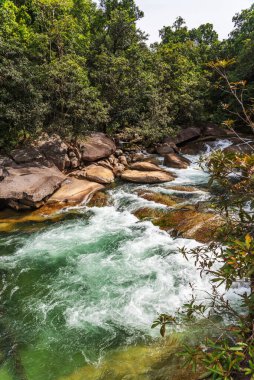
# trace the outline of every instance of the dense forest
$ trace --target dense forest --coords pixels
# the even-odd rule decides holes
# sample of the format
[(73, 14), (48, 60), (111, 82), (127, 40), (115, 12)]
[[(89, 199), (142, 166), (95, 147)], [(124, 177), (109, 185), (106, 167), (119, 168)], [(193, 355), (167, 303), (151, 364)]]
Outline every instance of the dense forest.
[(247, 104), (253, 95), (253, 39), (254, 7), (237, 14), (233, 19), (235, 27), (228, 39), (221, 42), (212, 24), (205, 24), (190, 30), (179, 16), (172, 26), (166, 26), (160, 31), (161, 41), (149, 47), (147, 43), (147, 36), (136, 27), (136, 22), (144, 16), (133, 0), (102, 0), (99, 6), (89, 0), (14, 0), (2, 0), (0, 7), (0, 135), (2, 146), (16, 143), (45, 131), (58, 133), (65, 137), (76, 136), (88, 131), (104, 131), (110, 134), (123, 131), (138, 133), (151, 141), (175, 132), (179, 126), (201, 124), (207, 122), (223, 123), (228, 117), (220, 103), (229, 108), (235, 102), (234, 97), (230, 96), (222, 77), (218, 82), (218, 74), (211, 67), (211, 62), (222, 61), (228, 65), (229, 81), (243, 86)]

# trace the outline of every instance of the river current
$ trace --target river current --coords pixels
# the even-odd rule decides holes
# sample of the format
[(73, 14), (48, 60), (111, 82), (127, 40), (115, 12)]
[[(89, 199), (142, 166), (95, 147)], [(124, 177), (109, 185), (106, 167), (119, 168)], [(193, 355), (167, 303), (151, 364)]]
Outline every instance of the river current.
[[(169, 185), (196, 186), (192, 191), (168, 189), (169, 184), (157, 185), (140, 185), (122, 184), (108, 191), (111, 206), (89, 208), (85, 206), (75, 207), (64, 211), (64, 218), (58, 222), (30, 223), (30, 229), (17, 228), (13, 231), (0, 233), (0, 268), (1, 272), (0, 303), (0, 331), (1, 335), (0, 356), (0, 380), (76, 380), (152, 379), (133, 373), (129, 367), (123, 372), (116, 372), (97, 371), (100, 364), (113, 352), (118, 359), (110, 367), (119, 365), (119, 360), (128, 361), (124, 355), (119, 359), (118, 353), (144, 346), (159, 338), (159, 333), (149, 327), (159, 313), (174, 313), (191, 295), (190, 283), (195, 283), (197, 288), (206, 289), (210, 286), (208, 279), (200, 277), (192, 261), (187, 261), (178, 251), (180, 247), (192, 248), (199, 244), (194, 240), (179, 238), (174, 238), (148, 221), (139, 221), (132, 212), (142, 207), (167, 207), (138, 197), (136, 189), (151, 189), (157, 192), (180, 196), (183, 203), (196, 203), (209, 197), (207, 190), (208, 174), (198, 166), (198, 156), (187, 156), (193, 161), (189, 169), (173, 170), (178, 177)], [(216, 143), (213, 148), (217, 149), (229, 145), (230, 141), (224, 140)], [(134, 352), (132, 361), (139, 360), (138, 354)]]

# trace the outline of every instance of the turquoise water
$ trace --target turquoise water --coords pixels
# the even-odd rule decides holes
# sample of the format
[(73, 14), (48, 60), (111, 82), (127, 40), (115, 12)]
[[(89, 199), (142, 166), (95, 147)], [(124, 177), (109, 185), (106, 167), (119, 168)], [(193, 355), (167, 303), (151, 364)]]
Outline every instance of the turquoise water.
[[(150, 329), (151, 323), (158, 313), (166, 312), (172, 313), (188, 299), (191, 293), (189, 283), (194, 281), (199, 289), (209, 288), (208, 278), (201, 279), (192, 262), (187, 262), (178, 252), (179, 247), (193, 247), (197, 245), (197, 241), (184, 239), (174, 239), (168, 234), (160, 230), (150, 222), (141, 222), (131, 213), (136, 209), (146, 206), (158, 208), (158, 204), (139, 198), (135, 190), (149, 187), (129, 185), (123, 185), (109, 192), (112, 206), (100, 208), (81, 207), (65, 211), (64, 218), (60, 221), (41, 224), (30, 223), (32, 232), (22, 229), (0, 234), (0, 260), (1, 282), (0, 286), (1, 318), (0, 360), (2, 364), (0, 371), (0, 380), (59, 380), (79, 371), (82, 367), (95, 369), (111, 353), (118, 353), (128, 348), (143, 347), (158, 338), (158, 332)], [(208, 175), (200, 170), (194, 162), (188, 170), (176, 171), (177, 177), (174, 184), (199, 186), (201, 188), (191, 193), (167, 189), (168, 184), (157, 186), (149, 186), (155, 191), (182, 196), (182, 202), (196, 202), (207, 199), (208, 193), (202, 190), (208, 179)], [(125, 379), (124, 375), (102, 375), (95, 371), (88, 376), (86, 371), (75, 380), (99, 379)], [(131, 379), (149, 379), (134, 374)], [(122, 355), (121, 360), (128, 360)]]

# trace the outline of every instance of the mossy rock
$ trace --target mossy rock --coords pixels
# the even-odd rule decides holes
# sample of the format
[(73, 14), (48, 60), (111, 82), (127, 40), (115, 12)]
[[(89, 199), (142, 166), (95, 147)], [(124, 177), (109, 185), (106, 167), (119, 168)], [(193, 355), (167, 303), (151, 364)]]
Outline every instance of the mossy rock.
[(93, 194), (93, 195), (87, 204), (88, 207), (102, 207), (109, 206), (109, 199), (108, 194), (102, 191), (100, 191)]
[(153, 202), (165, 205), (170, 207), (174, 206), (181, 201), (176, 197), (169, 195), (155, 192), (143, 190), (138, 190), (137, 192), (138, 196), (139, 196), (149, 201), (153, 201)]
[(181, 191), (186, 192), (196, 192), (201, 190), (195, 187), (189, 186), (175, 185), (171, 185), (173, 186), (167, 186), (166, 188), (170, 190), (180, 191), (181, 193)]
[(200, 242), (205, 243), (215, 240), (218, 236), (218, 229), (225, 223), (220, 216), (212, 213), (197, 212), (193, 206), (178, 209), (173, 211), (148, 208), (142, 208), (134, 212), (135, 216), (142, 220), (150, 220), (157, 226), (166, 231), (171, 231), (185, 238), (194, 239)]

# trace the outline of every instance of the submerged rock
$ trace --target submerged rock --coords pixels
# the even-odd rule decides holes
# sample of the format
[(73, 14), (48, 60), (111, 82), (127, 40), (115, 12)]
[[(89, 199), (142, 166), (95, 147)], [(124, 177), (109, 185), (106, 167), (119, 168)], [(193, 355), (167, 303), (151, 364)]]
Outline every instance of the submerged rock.
[(87, 206), (90, 207), (102, 207), (109, 206), (109, 199), (108, 194), (102, 191), (97, 191), (99, 192), (94, 193), (89, 201), (88, 200)]
[[(177, 185), (174, 185), (170, 186), (165, 187), (168, 189), (177, 191), (182, 192), (195, 192), (200, 191), (200, 189), (196, 187), (192, 186)], [(203, 189), (202, 191), (204, 191)]]
[(174, 178), (170, 173), (161, 171), (145, 171), (131, 170), (127, 170), (125, 171), (124, 171), (121, 177), (124, 180), (137, 183), (160, 183), (172, 181), (174, 180)]
[(164, 161), (164, 165), (170, 167), (174, 168), (185, 169), (190, 165), (190, 161), (184, 157), (178, 154), (174, 153), (171, 153), (166, 155)]
[[(187, 334), (177, 335), (171, 333), (171, 337), (167, 337), (161, 342), (143, 345), (130, 346), (120, 350), (113, 350), (107, 353), (103, 360), (97, 365), (88, 364), (82, 368), (77, 369), (71, 374), (59, 378), (59, 380), (186, 380), (196, 380), (202, 373), (199, 368), (194, 374), (188, 367), (183, 365), (184, 360), (177, 354), (182, 348), (183, 342), (189, 342)], [(194, 342), (197, 341), (193, 338)]]
[(185, 208), (170, 211), (158, 209), (144, 208), (138, 209), (134, 214), (140, 219), (147, 219), (152, 221), (154, 225), (158, 226), (162, 229), (168, 231), (172, 231), (180, 235), (185, 238), (194, 239), (203, 243), (207, 243), (216, 239), (217, 230), (226, 222), (218, 215), (211, 213), (198, 212), (193, 208)]
[(172, 207), (173, 206), (174, 206), (180, 201), (176, 197), (165, 194), (163, 194), (155, 192), (143, 190), (138, 190), (137, 192), (138, 196), (139, 196), (149, 201), (153, 201), (153, 202), (161, 204)]
[(81, 180), (74, 178), (68, 178), (62, 186), (53, 196), (49, 198), (47, 204), (62, 203), (67, 205), (68, 204), (75, 205), (83, 203), (94, 193), (104, 188), (104, 186), (95, 182), (91, 182), (86, 180)]

